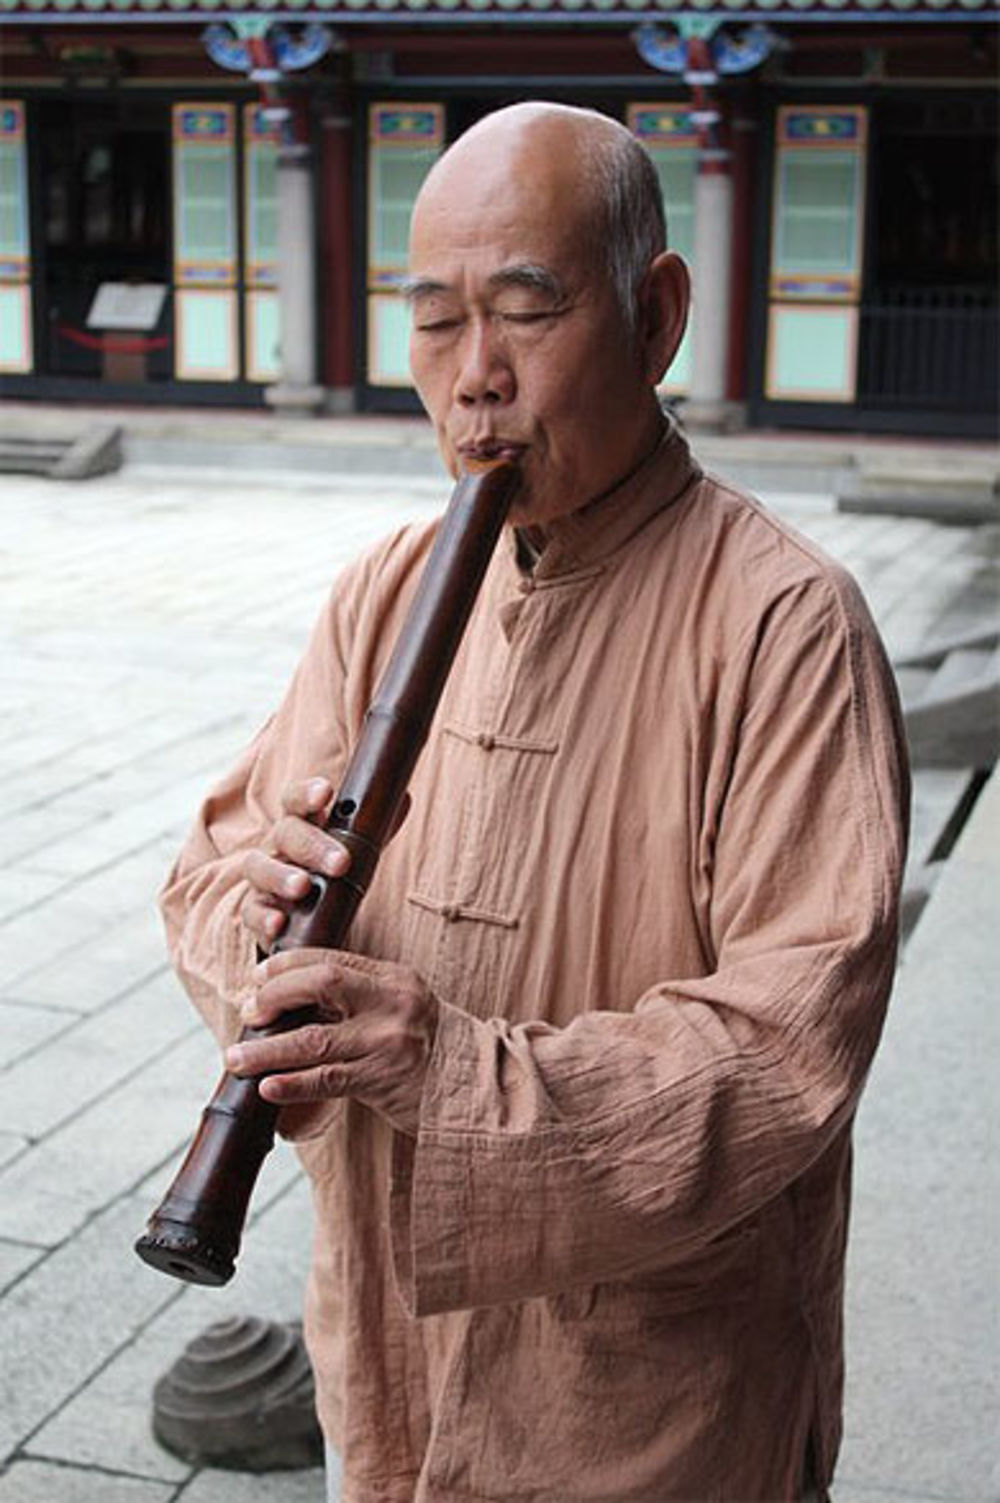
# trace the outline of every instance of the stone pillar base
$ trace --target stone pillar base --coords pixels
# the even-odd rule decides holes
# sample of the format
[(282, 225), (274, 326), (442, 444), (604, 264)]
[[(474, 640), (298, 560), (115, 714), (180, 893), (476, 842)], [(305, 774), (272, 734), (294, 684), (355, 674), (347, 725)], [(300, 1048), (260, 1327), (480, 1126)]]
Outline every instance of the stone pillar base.
[(241, 1472), (259, 1473), (315, 1467), (322, 1462), (323, 1440), (316, 1416), (313, 1375), (298, 1323), (269, 1322), (254, 1317), (232, 1316), (211, 1325), (186, 1346), (183, 1353), (154, 1386), (152, 1425), (154, 1436), (166, 1449), (190, 1463)]
[(717, 401), (689, 400), (677, 405), (676, 414), (682, 427), (690, 432), (729, 434), (746, 431), (747, 423), (747, 408), (744, 402), (721, 400)]
[(326, 400), (326, 389), (318, 385), (280, 382), (266, 388), (264, 394), (266, 404), (286, 416), (312, 417), (316, 415), (324, 408)]
[(337, 416), (348, 416), (354, 414), (357, 409), (355, 390), (352, 386), (334, 386), (326, 388), (325, 399), (325, 409), (329, 414)]

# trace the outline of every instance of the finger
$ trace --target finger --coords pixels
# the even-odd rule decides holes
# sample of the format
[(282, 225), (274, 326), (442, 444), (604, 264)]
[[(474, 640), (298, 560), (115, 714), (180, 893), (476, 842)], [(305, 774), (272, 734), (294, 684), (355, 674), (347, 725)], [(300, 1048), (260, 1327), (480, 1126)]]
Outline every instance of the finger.
[(252, 892), (245, 898), (240, 911), (241, 922), (262, 948), (267, 949), (283, 933), (288, 921), (288, 914), (279, 907), (266, 902)]
[(324, 811), (332, 800), (334, 793), (333, 785), (325, 777), (317, 777), (288, 784), (283, 791), (281, 797), (282, 807), (285, 813), (306, 818), (313, 818)]
[(242, 868), (243, 875), (257, 893), (265, 895), (265, 900), (273, 899), (290, 903), (303, 899), (310, 892), (311, 884), (308, 872), (300, 866), (292, 865), (262, 851), (256, 849), (248, 852), (243, 859)]
[(355, 983), (362, 987), (368, 982), (388, 984), (396, 972), (404, 970), (393, 963), (376, 959), (345, 950), (314, 946), (282, 951), (261, 961), (255, 969), (252, 980), (259, 986), (310, 965), (323, 965), (329, 967), (331, 975), (347, 984)]
[(349, 1008), (342, 1003), (328, 969), (321, 965), (309, 965), (286, 976), (277, 987), (265, 993), (263, 989), (245, 999), (241, 1006), (241, 1017), (245, 1026), (255, 1029), (267, 1028), (278, 1022), (285, 1014), (311, 1008), (325, 1021), (339, 1022), (349, 1015)]
[(338, 961), (337, 953), (328, 950), (298, 948), (287, 953), (295, 958), (269, 972), (270, 962), (279, 958), (273, 955), (256, 967), (253, 975), (258, 989), (242, 1005), (242, 1019), (247, 1026), (257, 1028), (269, 1026), (285, 1013), (307, 1007), (315, 1008), (322, 1018), (338, 1021), (351, 1014), (365, 1010), (366, 992), (373, 992), (373, 985), (366, 977), (354, 975), (351, 969)]
[(310, 1024), (285, 1032), (261, 1038), (241, 1040), (227, 1049), (225, 1057), (226, 1066), (230, 1073), (245, 1077), (261, 1077), (273, 1074), (306, 1070), (322, 1066), (338, 1066), (364, 1056), (364, 1030), (348, 1022), (341, 1025), (326, 1023)]
[(259, 1083), (258, 1090), (263, 1098), (273, 1104), (284, 1106), (317, 1102), (321, 1100), (361, 1094), (367, 1086), (369, 1073), (365, 1065), (324, 1065), (307, 1070), (265, 1076)]
[(331, 877), (343, 876), (350, 864), (350, 855), (346, 848), (324, 830), (297, 815), (287, 815), (276, 823), (272, 835), (276, 855), (287, 862), (309, 871), (320, 872)]
[(386, 966), (343, 952), (311, 948), (300, 948), (272, 955), (257, 965), (253, 977), (258, 990), (243, 1006), (243, 1020), (250, 1027), (266, 1027), (285, 1012), (307, 1006), (315, 1007), (322, 1016), (334, 1019), (371, 1013), (394, 998), (394, 990)]

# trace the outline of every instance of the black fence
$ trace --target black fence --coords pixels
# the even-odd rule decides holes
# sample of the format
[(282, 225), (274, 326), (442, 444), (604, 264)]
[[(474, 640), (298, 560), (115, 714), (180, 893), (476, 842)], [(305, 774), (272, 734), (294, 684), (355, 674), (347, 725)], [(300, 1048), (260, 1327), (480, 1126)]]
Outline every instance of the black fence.
[(996, 414), (1000, 400), (1000, 298), (992, 288), (981, 286), (900, 286), (883, 288), (863, 300), (861, 311), (858, 389), (858, 406), (866, 410), (924, 409)]

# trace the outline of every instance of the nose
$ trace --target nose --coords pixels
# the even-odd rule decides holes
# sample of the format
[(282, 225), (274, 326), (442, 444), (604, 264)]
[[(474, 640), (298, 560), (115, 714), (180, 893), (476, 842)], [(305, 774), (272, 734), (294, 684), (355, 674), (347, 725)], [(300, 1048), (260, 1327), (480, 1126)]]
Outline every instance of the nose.
[(459, 403), (467, 408), (481, 404), (494, 405), (512, 401), (516, 388), (516, 380), (505, 342), (494, 321), (488, 317), (471, 320), (464, 332), (460, 352), (460, 361), (457, 375), (456, 392)]

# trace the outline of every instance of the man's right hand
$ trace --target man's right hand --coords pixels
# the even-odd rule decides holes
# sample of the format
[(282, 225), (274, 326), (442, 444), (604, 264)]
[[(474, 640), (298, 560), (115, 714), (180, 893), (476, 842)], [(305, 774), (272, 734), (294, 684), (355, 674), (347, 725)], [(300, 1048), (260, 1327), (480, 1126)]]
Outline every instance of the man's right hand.
[(331, 877), (341, 877), (351, 865), (349, 851), (315, 822), (325, 815), (334, 797), (334, 786), (325, 778), (318, 777), (288, 785), (281, 796), (283, 815), (277, 820), (263, 848), (252, 850), (243, 859), (242, 874), (251, 887), (241, 908), (241, 920), (263, 950), (269, 950), (286, 926), (289, 908), (308, 894), (310, 887), (309, 872), (316, 872)]

